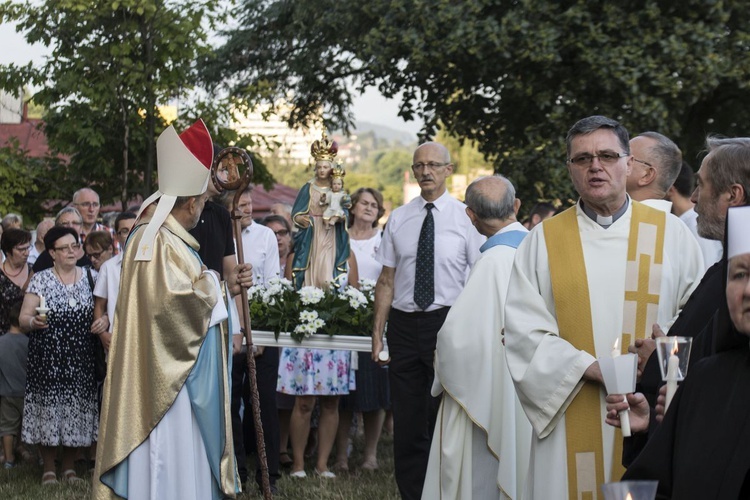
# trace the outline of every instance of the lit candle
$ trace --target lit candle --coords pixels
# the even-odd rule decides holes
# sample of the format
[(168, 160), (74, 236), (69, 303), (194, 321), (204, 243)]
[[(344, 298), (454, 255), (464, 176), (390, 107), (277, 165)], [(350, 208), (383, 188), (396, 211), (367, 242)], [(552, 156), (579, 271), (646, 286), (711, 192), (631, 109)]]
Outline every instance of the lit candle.
[(618, 338), (617, 338), (613, 346), (612, 353), (613, 354), (611, 354), (613, 358), (620, 356), (621, 354), (619, 347), (619, 343), (620, 339)]
[(46, 309), (46, 305), (45, 298), (43, 295), (40, 295), (40, 305), (39, 307), (43, 309)]
[(668, 359), (667, 378), (667, 385), (665, 409), (666, 412), (677, 389), (678, 374), (679, 368), (679, 359), (676, 354), (677, 350), (677, 345), (675, 341), (675, 346)]

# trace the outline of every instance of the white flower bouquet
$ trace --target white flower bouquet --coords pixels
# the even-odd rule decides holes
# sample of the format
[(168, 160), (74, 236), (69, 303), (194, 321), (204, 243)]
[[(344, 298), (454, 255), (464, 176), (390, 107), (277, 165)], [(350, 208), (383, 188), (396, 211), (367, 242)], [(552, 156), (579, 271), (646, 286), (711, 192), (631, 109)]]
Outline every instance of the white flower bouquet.
[(304, 287), (295, 292), (291, 281), (283, 278), (273, 278), (266, 287), (254, 286), (247, 292), (253, 329), (273, 331), (276, 338), (283, 332), (288, 332), (294, 340), (301, 343), (305, 338), (317, 333), (324, 333), (330, 335), (350, 335), (369, 336), (372, 330), (374, 311), (374, 280), (360, 280), (359, 289), (352, 286), (340, 287), (333, 284), (326, 290), (315, 287)]

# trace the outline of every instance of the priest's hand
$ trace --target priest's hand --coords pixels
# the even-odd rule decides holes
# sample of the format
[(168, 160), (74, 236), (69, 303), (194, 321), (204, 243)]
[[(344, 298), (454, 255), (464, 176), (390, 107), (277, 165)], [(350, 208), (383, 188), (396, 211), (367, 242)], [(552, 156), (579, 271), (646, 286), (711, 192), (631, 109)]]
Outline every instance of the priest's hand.
[(253, 285), (252, 266), (249, 262), (235, 266), (227, 276), (227, 281), (230, 293), (234, 296), (238, 295), (241, 291), (241, 288), (249, 288)]
[(582, 378), (587, 381), (595, 382), (603, 385), (603, 378), (600, 367), (598, 361), (594, 361), (585, 371)]
[(655, 409), (655, 420), (660, 424), (664, 417), (666, 405), (666, 385), (662, 385), (659, 389)]
[(629, 420), (630, 418), (631, 433), (648, 432), (650, 409), (647, 400), (640, 392), (626, 395), (618, 394), (607, 395), (606, 400), (606, 423), (614, 427), (621, 427), (620, 420), (620, 412), (630, 409)]
[(639, 339), (635, 340), (634, 346), (630, 346), (628, 349), (629, 352), (637, 354), (638, 358), (638, 365), (637, 378), (640, 379), (646, 364), (654, 352), (656, 344), (654, 339), (665, 336), (664, 332), (661, 329), (657, 323), (652, 326), (652, 339)]

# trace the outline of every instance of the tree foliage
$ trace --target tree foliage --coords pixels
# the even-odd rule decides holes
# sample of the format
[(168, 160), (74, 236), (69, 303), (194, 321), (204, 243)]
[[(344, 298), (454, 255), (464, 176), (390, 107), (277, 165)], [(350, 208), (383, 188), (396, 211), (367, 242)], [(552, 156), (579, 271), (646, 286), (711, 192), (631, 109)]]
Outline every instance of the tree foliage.
[(17, 140), (13, 140), (8, 144), (0, 149), (0, 189), (0, 213), (5, 214), (12, 211), (20, 212), (25, 218), (38, 216), (40, 211), (34, 211), (34, 207), (40, 207), (39, 203), (27, 205), (26, 210), (20, 210), (16, 200), (23, 198), (35, 200), (40, 189), (40, 185), (45, 183), (43, 174), (46, 164), (43, 159), (27, 159), (25, 151), (20, 148)]
[(343, 2), (336, 0), (248, 0), (239, 7), (237, 24), (213, 59), (204, 62), (207, 79), (249, 102), (292, 100), (289, 123), (303, 123), (323, 109), (328, 126), (350, 127), (352, 120), (350, 108), (353, 95), (372, 84), (386, 97), (402, 96), (400, 115), (408, 120), (419, 114), (425, 121), (422, 138), (434, 137), (439, 123), (449, 135), (475, 142), (498, 170), (512, 177), (524, 199), (565, 199), (574, 195), (565, 168), (564, 134), (577, 119), (597, 113), (617, 118), (633, 133), (654, 129), (673, 138), (693, 162), (706, 134), (750, 135), (748, 78), (750, 68), (748, 23), (750, 11), (747, 1), (663, 0), (636, 0), (628, 2), (601, 2), (594, 0), (476, 0), (469, 2), (410, 0), (371, 0), (367, 2)]
[[(133, 193), (148, 195), (154, 190), (155, 140), (168, 123), (159, 108), (173, 100), (184, 99), (192, 89), (195, 78), (195, 60), (208, 52), (207, 34), (221, 18), (217, 3), (206, 0), (110, 0), (95, 2), (84, 0), (46, 0), (42, 2), (6, 2), (0, 5), (0, 21), (14, 21), (29, 43), (41, 43), (52, 50), (45, 59), (22, 67), (13, 64), (0, 67), (0, 86), (12, 91), (28, 84), (39, 89), (33, 96), (33, 101), (45, 109), (46, 132), (51, 148), (69, 158), (68, 168), (50, 172), (57, 189), (47, 193), (50, 197), (68, 201), (73, 191), (83, 186), (95, 187), (104, 202), (120, 199), (124, 205)], [(204, 110), (218, 121), (207, 123), (220, 138), (226, 136), (230, 108), (204, 106)], [(196, 119), (189, 111), (181, 113), (186, 122)]]

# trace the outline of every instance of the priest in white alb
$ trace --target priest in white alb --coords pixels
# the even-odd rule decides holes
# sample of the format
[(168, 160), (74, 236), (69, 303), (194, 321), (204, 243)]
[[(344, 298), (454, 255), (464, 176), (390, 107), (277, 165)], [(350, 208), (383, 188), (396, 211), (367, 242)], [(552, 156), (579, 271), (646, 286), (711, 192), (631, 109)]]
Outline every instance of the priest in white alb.
[(568, 172), (580, 199), (575, 206), (537, 226), (519, 246), (511, 275), (505, 313), (505, 336), (508, 367), (522, 405), (533, 428), (530, 463), (524, 498), (546, 499), (555, 498), (601, 498), (600, 484), (619, 480), (624, 470), (621, 465), (622, 436), (604, 422), (606, 396), (597, 358), (611, 355), (615, 342), (624, 353), (635, 340), (651, 335), (653, 323), (667, 330), (703, 275), (703, 259), (693, 236), (682, 222), (666, 213), (631, 200), (626, 193), (626, 179), (633, 163), (627, 130), (616, 121), (599, 115), (582, 119), (571, 128), (566, 139)]
[(438, 333), (432, 394), (435, 398), (444, 392), (432, 441), (428, 468), (422, 495), (422, 499), (487, 500), (518, 498), (526, 473), (531, 435), (531, 427), (520, 406), (506, 365), (502, 335), (504, 320), (503, 310), (516, 248), (529, 231), (515, 219), (521, 201), (516, 198), (514, 186), (504, 177), (497, 175), (474, 180), (467, 189), (465, 199), (467, 213), (478, 232), (488, 238), (480, 249), (482, 254), (473, 267), (466, 285), (448, 314), (445, 322)]

